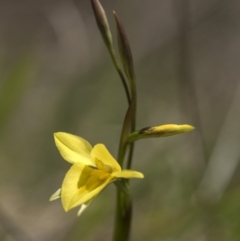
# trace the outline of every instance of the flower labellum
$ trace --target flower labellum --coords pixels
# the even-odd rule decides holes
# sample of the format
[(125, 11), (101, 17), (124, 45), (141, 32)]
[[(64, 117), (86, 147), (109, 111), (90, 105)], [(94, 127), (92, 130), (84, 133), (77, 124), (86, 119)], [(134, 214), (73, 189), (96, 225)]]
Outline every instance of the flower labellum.
[(121, 168), (117, 161), (111, 155), (103, 144), (98, 144), (93, 147), (85, 140), (83, 138), (70, 134), (62, 132), (59, 132), (54, 134), (55, 143), (61, 155), (64, 159), (72, 164), (63, 181), (61, 189), (58, 190), (51, 196), (50, 201), (51, 201), (61, 197), (63, 208), (67, 211), (77, 206), (81, 206), (78, 214), (80, 215), (84, 209), (88, 206), (92, 199), (102, 191), (109, 183), (122, 178), (142, 178), (144, 177), (142, 173), (130, 170), (121, 170)]

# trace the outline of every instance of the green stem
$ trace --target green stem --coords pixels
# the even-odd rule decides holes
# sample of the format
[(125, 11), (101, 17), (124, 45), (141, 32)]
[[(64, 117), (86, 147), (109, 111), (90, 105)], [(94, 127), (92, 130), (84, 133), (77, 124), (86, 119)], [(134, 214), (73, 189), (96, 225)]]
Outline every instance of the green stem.
[(125, 241), (129, 240), (131, 224), (132, 211), (132, 207), (130, 195), (126, 195), (126, 194), (122, 192), (118, 189), (117, 192), (117, 203), (116, 216), (115, 225), (114, 236), (113, 240), (116, 241)]
[[(115, 225), (113, 240), (116, 241), (126, 241), (129, 239), (130, 233), (131, 222), (132, 210), (131, 199), (129, 193), (130, 192), (123, 192), (119, 187), (117, 190), (117, 197)], [(128, 139), (129, 134), (132, 128), (132, 122), (133, 116), (135, 112), (135, 100), (133, 100), (130, 105), (126, 114), (122, 129), (119, 146), (118, 155), (118, 161), (122, 169), (123, 163), (128, 145), (129, 144)], [(128, 187), (128, 182), (125, 180), (121, 180), (126, 182), (125, 183)]]
[[(132, 211), (131, 199), (129, 193), (127, 194), (123, 192), (118, 188), (117, 191), (116, 216), (115, 214), (115, 227), (113, 236), (113, 240), (116, 241), (127, 241), (129, 238), (131, 221)], [(121, 135), (118, 154), (118, 161), (121, 167), (123, 166), (123, 162), (126, 152), (127, 147), (127, 143), (125, 140), (125, 132), (124, 125), (123, 126), (122, 133)], [(123, 123), (125, 124), (126, 122)]]
[[(126, 168), (129, 169), (131, 169), (132, 160), (134, 151), (134, 148), (135, 142), (131, 142), (130, 145), (128, 157)], [(136, 127), (136, 103), (135, 105), (134, 112), (131, 125), (131, 132), (134, 132)], [(135, 96), (136, 99), (136, 93), (133, 93)]]
[[(136, 122), (136, 96), (137, 98), (136, 89), (135, 74), (134, 74), (132, 58), (130, 48), (128, 44), (127, 38), (124, 38), (126, 42), (121, 44), (129, 49), (124, 50), (129, 50), (128, 55), (129, 59), (128, 63), (130, 63), (131, 67), (131, 73), (129, 76), (129, 72), (125, 70), (126, 76), (128, 77), (130, 88), (131, 96), (128, 100), (129, 104), (129, 107), (123, 124), (121, 137), (120, 140), (118, 160), (122, 168), (123, 166), (123, 162), (126, 152), (127, 146), (130, 145), (129, 153), (127, 163), (127, 168), (130, 169), (131, 167), (132, 160), (134, 148), (134, 143), (129, 143), (128, 140), (129, 134), (135, 130)], [(113, 240), (116, 241), (128, 241), (130, 236), (131, 225), (132, 211), (132, 204), (130, 195), (123, 192), (119, 189), (117, 189), (117, 202), (116, 213), (115, 226)], [(118, 18), (117, 20), (118, 28), (121, 28), (122, 32), (120, 33), (125, 34), (119, 23)], [(117, 61), (114, 63), (117, 70), (120, 69)], [(112, 56), (113, 60), (116, 60), (114, 53), (112, 50)], [(126, 185), (128, 185), (128, 181), (125, 179)], [(124, 66), (124, 60), (123, 63)]]
[[(133, 142), (134, 142), (139, 139), (140, 139), (139, 135), (139, 131), (136, 131), (134, 132), (129, 135), (128, 142), (132, 143)], [(129, 168), (128, 166), (127, 168)]]
[(128, 87), (127, 82), (123, 73), (121, 69), (118, 61), (115, 54), (114, 49), (110, 47), (109, 49), (108, 47), (109, 52), (115, 67), (119, 75), (123, 85), (126, 95), (128, 103), (129, 105), (131, 101), (131, 98)]
[[(119, 189), (117, 189), (117, 200), (115, 226), (113, 238), (114, 241), (128, 241), (130, 236), (131, 225), (132, 211), (132, 204), (130, 195), (123, 192)], [(121, 167), (123, 167), (123, 163), (127, 148), (128, 145), (130, 145), (129, 153), (127, 163), (127, 168), (130, 169), (131, 167), (132, 160), (134, 148), (134, 141), (133, 143), (128, 143), (129, 132), (135, 130), (136, 116), (136, 99), (130, 105), (123, 124), (122, 130), (119, 147), (118, 157), (118, 161)], [(135, 98), (136, 92), (133, 90), (132, 94)], [(128, 184), (128, 180), (125, 180), (127, 186)]]
[(127, 169), (131, 169), (131, 165), (134, 151), (134, 142), (132, 142), (131, 144), (130, 142), (130, 146), (129, 150), (127, 163), (126, 167)]

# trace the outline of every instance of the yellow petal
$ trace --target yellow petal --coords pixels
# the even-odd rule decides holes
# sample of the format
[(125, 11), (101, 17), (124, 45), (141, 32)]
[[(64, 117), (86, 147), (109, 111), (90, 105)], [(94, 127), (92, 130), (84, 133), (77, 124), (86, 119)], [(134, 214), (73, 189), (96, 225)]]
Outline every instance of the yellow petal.
[(60, 198), (61, 190), (61, 188), (59, 189), (50, 197), (49, 201), (52, 201), (57, 199)]
[(72, 165), (72, 166), (65, 176), (62, 186), (61, 197), (63, 206), (66, 212), (67, 211), (77, 206), (84, 204), (89, 201), (99, 193), (110, 181), (110, 174), (103, 173), (103, 172), (85, 165), (81, 163), (76, 163)]
[(105, 146), (106, 145), (100, 144), (98, 144), (94, 146), (91, 153), (91, 155), (96, 161), (96, 159), (101, 161), (102, 162), (106, 165), (109, 166), (116, 171), (121, 171), (121, 168), (117, 161), (114, 159)]
[(56, 145), (62, 157), (67, 161), (73, 164), (73, 163), (80, 162), (86, 165), (96, 166), (90, 155), (92, 148), (92, 147), (87, 141), (80, 137), (70, 134), (62, 132), (57, 132), (59, 133), (54, 133), (54, 137)]
[(112, 173), (111, 176), (115, 178), (144, 178), (144, 175), (141, 173), (136, 171), (128, 170), (122, 170), (124, 171), (116, 172)]

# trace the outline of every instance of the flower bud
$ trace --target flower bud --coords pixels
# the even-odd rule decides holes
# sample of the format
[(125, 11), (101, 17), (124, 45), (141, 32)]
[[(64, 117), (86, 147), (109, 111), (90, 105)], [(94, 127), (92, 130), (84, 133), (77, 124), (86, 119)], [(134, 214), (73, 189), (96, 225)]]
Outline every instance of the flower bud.
[(108, 22), (105, 12), (101, 4), (98, 0), (91, 0), (92, 6), (96, 20), (98, 27), (101, 33), (105, 43), (108, 49), (112, 47), (112, 37)]
[(132, 133), (129, 137), (129, 141), (133, 141), (144, 138), (164, 137), (183, 133), (191, 131), (195, 128), (194, 127), (190, 125), (186, 124), (181, 125), (173, 124), (168, 124), (164, 125), (156, 126), (152, 127), (148, 127), (144, 128), (139, 131)]

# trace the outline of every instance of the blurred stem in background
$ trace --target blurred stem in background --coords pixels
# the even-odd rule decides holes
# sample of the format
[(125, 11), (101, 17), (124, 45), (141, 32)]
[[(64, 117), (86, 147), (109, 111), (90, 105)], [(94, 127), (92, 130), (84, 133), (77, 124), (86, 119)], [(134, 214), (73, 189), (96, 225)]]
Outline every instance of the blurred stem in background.
[(191, 27), (190, 17), (190, 11), (189, 0), (174, 0), (173, 5), (176, 15), (176, 19), (179, 24), (179, 32), (178, 36), (179, 52), (178, 71), (179, 75), (179, 93), (181, 93), (181, 98), (182, 112), (191, 117), (192, 121), (195, 125), (198, 130), (195, 134), (195, 138), (194, 139), (198, 141), (199, 151), (203, 162), (206, 163), (207, 161), (206, 145), (203, 134), (202, 126), (196, 87), (192, 76), (191, 69), (191, 52), (190, 54), (191, 43), (189, 37), (189, 31)]

